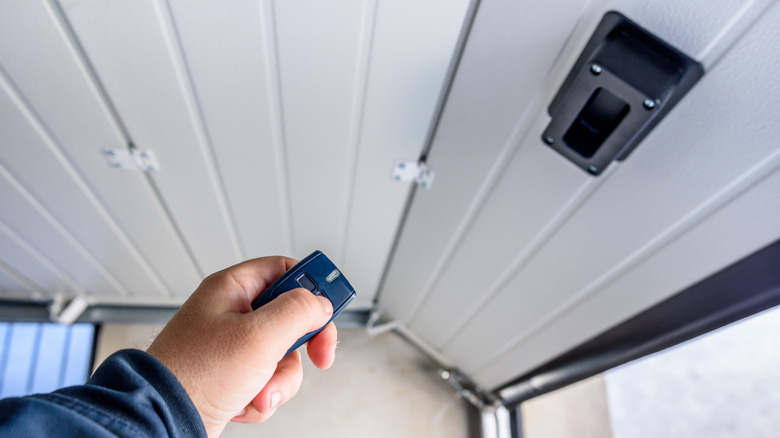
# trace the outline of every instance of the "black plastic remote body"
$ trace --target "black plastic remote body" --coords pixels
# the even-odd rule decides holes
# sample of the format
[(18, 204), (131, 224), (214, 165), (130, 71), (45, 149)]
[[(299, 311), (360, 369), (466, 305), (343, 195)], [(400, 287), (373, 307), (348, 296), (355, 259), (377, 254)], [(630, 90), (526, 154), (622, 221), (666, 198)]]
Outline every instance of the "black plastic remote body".
[[(342, 273), (328, 257), (320, 251), (315, 251), (295, 265), (261, 293), (252, 303), (252, 310), (256, 309), (271, 301), (278, 296), (293, 289), (302, 287), (317, 295), (322, 295), (331, 301), (333, 308), (333, 313), (328, 323), (336, 318), (349, 304), (356, 296), (354, 289)], [(323, 327), (308, 333), (296, 341), (286, 354), (290, 353), (305, 343), (325, 327), (327, 323)]]

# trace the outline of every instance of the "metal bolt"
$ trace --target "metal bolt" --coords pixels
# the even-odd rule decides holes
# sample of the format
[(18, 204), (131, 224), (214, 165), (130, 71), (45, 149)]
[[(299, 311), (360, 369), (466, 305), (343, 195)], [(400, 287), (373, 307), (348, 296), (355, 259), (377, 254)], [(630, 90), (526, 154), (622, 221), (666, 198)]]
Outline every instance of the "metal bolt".
[(647, 110), (651, 110), (655, 108), (656, 107), (656, 103), (655, 101), (650, 99), (646, 99), (643, 103), (643, 105)]
[(601, 66), (597, 64), (593, 64), (592, 66), (591, 64), (590, 70), (592, 74), (597, 76), (597, 75), (601, 74), (603, 70)]
[(588, 167), (588, 171), (593, 174), (595, 174), (598, 170), (599, 169), (595, 166), (592, 165)]
[(543, 138), (543, 142), (549, 145), (551, 145), (554, 143), (554, 139), (552, 137), (548, 136), (544, 136)]
[(440, 369), (439, 372), (440, 377), (445, 380), (448, 380), (450, 377), (450, 372), (446, 370), (442, 369)]

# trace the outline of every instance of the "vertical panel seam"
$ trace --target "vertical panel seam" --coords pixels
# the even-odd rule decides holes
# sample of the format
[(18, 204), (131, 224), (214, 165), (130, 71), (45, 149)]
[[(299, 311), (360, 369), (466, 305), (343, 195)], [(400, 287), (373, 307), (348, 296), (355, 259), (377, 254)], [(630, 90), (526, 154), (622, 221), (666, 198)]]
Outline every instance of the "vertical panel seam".
[[(414, 310), (409, 319), (410, 325), (418, 318), (422, 309), (430, 298), (430, 292), (452, 260), (452, 256), (462, 244), (464, 238), (474, 224), (482, 209), (508, 167), (512, 158), (523, 145), (522, 141), (528, 134), (534, 120), (531, 114), (537, 114), (539, 109), (544, 107), (542, 97), (547, 86), (541, 86), (519, 117), (512, 132), (498, 154), (483, 182), (433, 269), (431, 274), (421, 290), (417, 301), (413, 306)], [(554, 75), (548, 74), (545, 84), (549, 83), (554, 79)], [(559, 62), (558, 57), (551, 64), (549, 70), (553, 69)], [(578, 30), (576, 26), (571, 31), (566, 41), (570, 40), (571, 34)], [(560, 53), (556, 56), (560, 57)]]
[[(482, 0), (470, 0), (463, 21), (460, 33), (453, 49), (453, 55), (444, 78), (441, 90), (433, 111), (431, 120), (420, 152), (419, 161), (426, 161), (441, 120), (447, 102), (473, 25)], [(382, 295), (400, 244), (401, 238), (406, 227), (417, 192), (417, 185), (412, 184), (407, 192), (406, 199), (394, 235), (392, 243), (383, 265), (384, 266), (377, 284), (377, 290), (373, 300), (373, 305), (378, 306)]]
[(172, 65), (178, 78), (180, 88), (205, 166), (214, 191), (215, 197), (235, 256), (240, 260), (245, 259), (245, 251), (239, 238), (233, 210), (226, 190), (224, 180), (221, 174), (218, 161), (193, 79), (192, 73), (186, 59), (186, 54), (177, 29), (172, 11), (168, 0), (158, 0), (153, 3), (158, 19), (158, 23), (164, 39)]
[(463, 57), (468, 40), (480, 6), (481, 0), (469, 0), (469, 4), (466, 11), (463, 22), (461, 31), (454, 45), (452, 58), (448, 66), (440, 93), (434, 108), (431, 122), (426, 133), (419, 159), (425, 162), (431, 149), (453, 86), (456, 75)]
[(158, 288), (170, 295), (170, 292), (159, 276), (151, 267), (132, 241), (125, 233), (85, 179), (72, 163), (53, 134), (44, 123), (41, 117), (10, 78), (4, 69), (0, 66), (0, 86), (6, 93), (58, 163), (74, 183), (130, 254), (139, 264)]
[[(128, 130), (89, 59), (83, 47), (65, 14), (56, 0), (45, 0), (44, 2), (54, 22), (84, 79), (88, 87), (92, 90), (97, 104), (113, 131), (118, 143), (125, 147), (133, 144), (132, 138)], [(180, 228), (174, 218), (172, 213), (163, 199), (155, 182), (147, 173), (141, 180), (151, 195), (152, 202), (156, 204), (160, 211), (163, 222), (173, 232), (182, 248), (188, 256), (196, 274), (202, 277), (203, 272), (199, 265)]]
[(258, 0), (259, 18), (263, 27), (263, 43), (268, 92), (268, 104), (271, 117), (271, 126), (275, 159), (277, 170), (278, 194), (281, 205), (281, 225), (287, 254), (292, 254), (295, 247), (295, 238), (292, 223), (292, 195), (290, 189), (289, 161), (287, 155), (287, 146), (285, 122), (283, 108), (283, 98), (281, 82), (281, 71), (274, 0)]
[(697, 225), (724, 208), (740, 196), (780, 170), (780, 149), (778, 149), (701, 203), (695, 208), (632, 253), (554, 309), (538, 322), (514, 337), (494, 354), (475, 368), (479, 372), (505, 354), (512, 348), (544, 328), (587, 298), (602, 290), (631, 271), (645, 260), (654, 255)]
[(361, 21), (360, 41), (358, 48), (358, 61), (355, 67), (355, 81), (353, 90), (352, 111), (348, 135), (344, 182), (344, 188), (341, 221), (339, 256), (342, 263), (346, 264), (348, 233), (351, 221), (357, 171), (357, 167), (361, 144), (365, 105), (366, 103), (375, 31), (378, 12), (378, 0), (364, 0)]

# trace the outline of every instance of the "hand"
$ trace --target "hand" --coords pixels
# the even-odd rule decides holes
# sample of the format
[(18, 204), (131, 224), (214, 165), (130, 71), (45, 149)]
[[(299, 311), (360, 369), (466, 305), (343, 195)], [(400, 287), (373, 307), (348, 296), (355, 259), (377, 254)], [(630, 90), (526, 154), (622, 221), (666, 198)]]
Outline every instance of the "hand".
[[(218, 436), (229, 421), (256, 423), (269, 418), (277, 407), (294, 396), (302, 380), (301, 352), (295, 351), (285, 357), (286, 351), (303, 335), (319, 328), (329, 320), (333, 310), (328, 298), (315, 296), (302, 288), (286, 292), (254, 312), (251, 308), (252, 301), (297, 261), (283, 257), (265, 257), (244, 262), (207, 277), (177, 312), (149, 348), (147, 352), (162, 362), (177, 378), (189, 395), (200, 414), (209, 437)], [(331, 323), (307, 343), (307, 352), (314, 365), (322, 369), (329, 368), (334, 359), (337, 334), (335, 324)]]

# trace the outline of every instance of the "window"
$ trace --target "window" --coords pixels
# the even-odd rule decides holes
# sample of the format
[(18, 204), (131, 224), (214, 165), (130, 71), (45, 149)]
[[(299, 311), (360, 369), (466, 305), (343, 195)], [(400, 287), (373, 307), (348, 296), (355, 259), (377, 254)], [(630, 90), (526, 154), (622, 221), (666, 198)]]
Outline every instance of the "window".
[(63, 387), (84, 383), (88, 378), (91, 367), (95, 328), (92, 324), (82, 324), (66, 325), (50, 323), (18, 323), (0, 323), (0, 398), (12, 397), (51, 391)]

